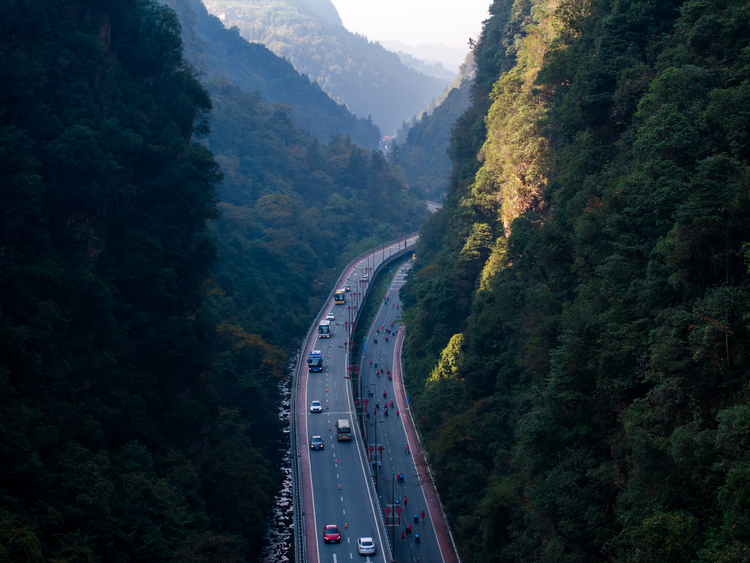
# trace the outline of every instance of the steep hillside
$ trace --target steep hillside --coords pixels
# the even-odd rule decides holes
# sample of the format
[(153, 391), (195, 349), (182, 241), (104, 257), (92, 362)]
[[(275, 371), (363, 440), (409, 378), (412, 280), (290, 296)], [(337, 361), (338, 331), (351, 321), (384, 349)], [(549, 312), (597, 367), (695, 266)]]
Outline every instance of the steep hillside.
[(721, 562), (750, 560), (750, 440), (750, 300), (750, 93), (750, 7), (747, 2), (689, 0), (685, 2), (495, 0), (476, 50), (477, 72), (472, 105), (458, 121), (451, 140), (452, 169), (447, 207), (428, 220), (421, 233), (418, 261), (403, 292), (407, 318), (406, 371), (416, 413), (464, 561), (647, 562)]
[(222, 291), (211, 296), (230, 323), (275, 344), (289, 349), (306, 332), (311, 314), (318, 311), (320, 296), (326, 294), (342, 266), (358, 253), (383, 241), (394, 239), (397, 232), (416, 230), (426, 216), (425, 204), (409, 195), (399, 175), (388, 164), (380, 152), (362, 149), (346, 138), (334, 137), (325, 145), (297, 130), (287, 107), (267, 105), (257, 93), (248, 94), (223, 81), (207, 84), (215, 107), (208, 144), (222, 168), (225, 180), (219, 190), (222, 219), (212, 225), (223, 259), (214, 271), (214, 277)]
[[(285, 0), (207, 0), (205, 3), (210, 12), (221, 17), (226, 27), (237, 27), (243, 37), (249, 41), (263, 43), (276, 54), (289, 60), (300, 73), (307, 75), (335, 100), (346, 105), (353, 113), (361, 117), (370, 117), (385, 135), (394, 132), (406, 118), (417, 113), (427, 106), (429, 100), (440, 95), (447, 82), (420, 73), (404, 65), (396, 54), (321, 17), (316, 10), (301, 1)], [(317, 0), (317, 10), (322, 11), (323, 0)]]
[[(258, 549), (276, 475), (266, 456), (279, 444), (256, 443), (247, 419), (239, 415), (236, 402), (216, 398), (227, 393), (226, 380), (212, 375), (211, 341), (216, 328), (202, 312), (204, 286), (217, 253), (206, 231), (206, 221), (217, 216), (215, 186), (222, 180), (218, 165), (206, 147), (190, 142), (206, 134), (211, 100), (183, 59), (177, 18), (171, 10), (150, 1), (97, 1), (4, 2), (0, 28), (0, 74), (0, 214), (0, 426), (3, 435), (0, 462), (0, 560), (41, 562), (216, 561), (227, 557), (241, 562)], [(272, 372), (282, 372), (284, 359), (270, 347), (258, 354)], [(271, 419), (267, 436), (279, 435)]]
[(419, 184), (419, 189), (423, 190), (428, 199), (439, 199), (446, 190), (451, 172), (451, 161), (447, 152), (450, 144), (451, 134), (457, 119), (463, 114), (470, 104), (471, 90), (474, 84), (475, 68), (473, 53), (469, 53), (449, 88), (432, 108), (428, 108), (418, 119), (410, 124), (404, 123), (398, 132), (396, 141), (391, 142), (391, 153), (398, 152), (398, 160), (410, 184)]
[(358, 145), (376, 150), (380, 140), (380, 131), (369, 119), (356, 117), (343, 106), (330, 98), (318, 85), (296, 71), (290, 62), (275, 55), (262, 45), (255, 43), (249, 43), (234, 30), (226, 29), (218, 18), (209, 14), (201, 0), (164, 0), (166, 4), (176, 11), (180, 18), (186, 49), (186, 58), (209, 79), (222, 79), (235, 84), (247, 92), (261, 91), (265, 100), (270, 103), (282, 103), (293, 108), (296, 122), (301, 129), (309, 131), (324, 142), (332, 135), (350, 135)]

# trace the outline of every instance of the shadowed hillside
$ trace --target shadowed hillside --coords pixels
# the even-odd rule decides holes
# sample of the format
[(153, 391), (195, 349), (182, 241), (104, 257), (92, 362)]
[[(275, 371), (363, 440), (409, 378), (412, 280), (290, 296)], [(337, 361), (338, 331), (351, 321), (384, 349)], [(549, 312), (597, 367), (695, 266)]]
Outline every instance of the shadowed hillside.
[(200, 0), (169, 0), (164, 2), (174, 9), (180, 17), (182, 32), (186, 47), (186, 58), (209, 79), (222, 79), (235, 84), (247, 92), (261, 91), (265, 100), (270, 103), (282, 103), (293, 108), (297, 125), (303, 130), (309, 131), (323, 142), (331, 135), (350, 135), (355, 142), (364, 147), (377, 149), (380, 138), (380, 131), (369, 119), (355, 117), (342, 105), (337, 103), (321, 90), (318, 84), (299, 74), (289, 62), (275, 55), (263, 46), (256, 43), (249, 43), (234, 30), (226, 29), (218, 18), (209, 14)]

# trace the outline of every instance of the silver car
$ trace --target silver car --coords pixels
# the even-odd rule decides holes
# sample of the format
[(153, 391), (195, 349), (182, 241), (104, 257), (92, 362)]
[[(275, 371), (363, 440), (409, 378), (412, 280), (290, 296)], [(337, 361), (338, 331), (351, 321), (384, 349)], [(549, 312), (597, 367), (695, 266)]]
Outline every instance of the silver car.
[(310, 407), (310, 412), (313, 413), (318, 413), (322, 412), (322, 406), (320, 402), (316, 400), (311, 402)]
[(373, 539), (370, 537), (363, 537), (358, 539), (358, 551), (360, 555), (374, 555), (376, 552), (376, 548)]

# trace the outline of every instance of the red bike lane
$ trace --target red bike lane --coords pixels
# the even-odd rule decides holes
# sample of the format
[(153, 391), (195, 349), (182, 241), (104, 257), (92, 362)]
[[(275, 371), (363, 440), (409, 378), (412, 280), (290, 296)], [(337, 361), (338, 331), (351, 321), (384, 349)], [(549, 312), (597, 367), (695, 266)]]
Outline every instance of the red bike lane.
[(432, 524), (434, 528), (444, 563), (460, 563), (451, 538), (448, 524), (442, 509), (422, 447), (418, 437), (408, 404), (404, 385), (401, 361), (401, 350), (406, 327), (402, 325), (398, 335), (394, 349), (393, 369), (394, 391), (397, 395), (399, 404), (408, 406), (403, 410), (403, 423), (411, 452), (413, 456)]

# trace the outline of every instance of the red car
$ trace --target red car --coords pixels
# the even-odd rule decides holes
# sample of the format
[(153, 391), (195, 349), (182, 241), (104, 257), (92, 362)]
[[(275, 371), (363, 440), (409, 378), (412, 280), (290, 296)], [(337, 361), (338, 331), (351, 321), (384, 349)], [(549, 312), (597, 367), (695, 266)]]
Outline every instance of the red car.
[(326, 525), (324, 529), (324, 543), (339, 543), (341, 539), (340, 531), (336, 525), (330, 524), (332, 525)]

